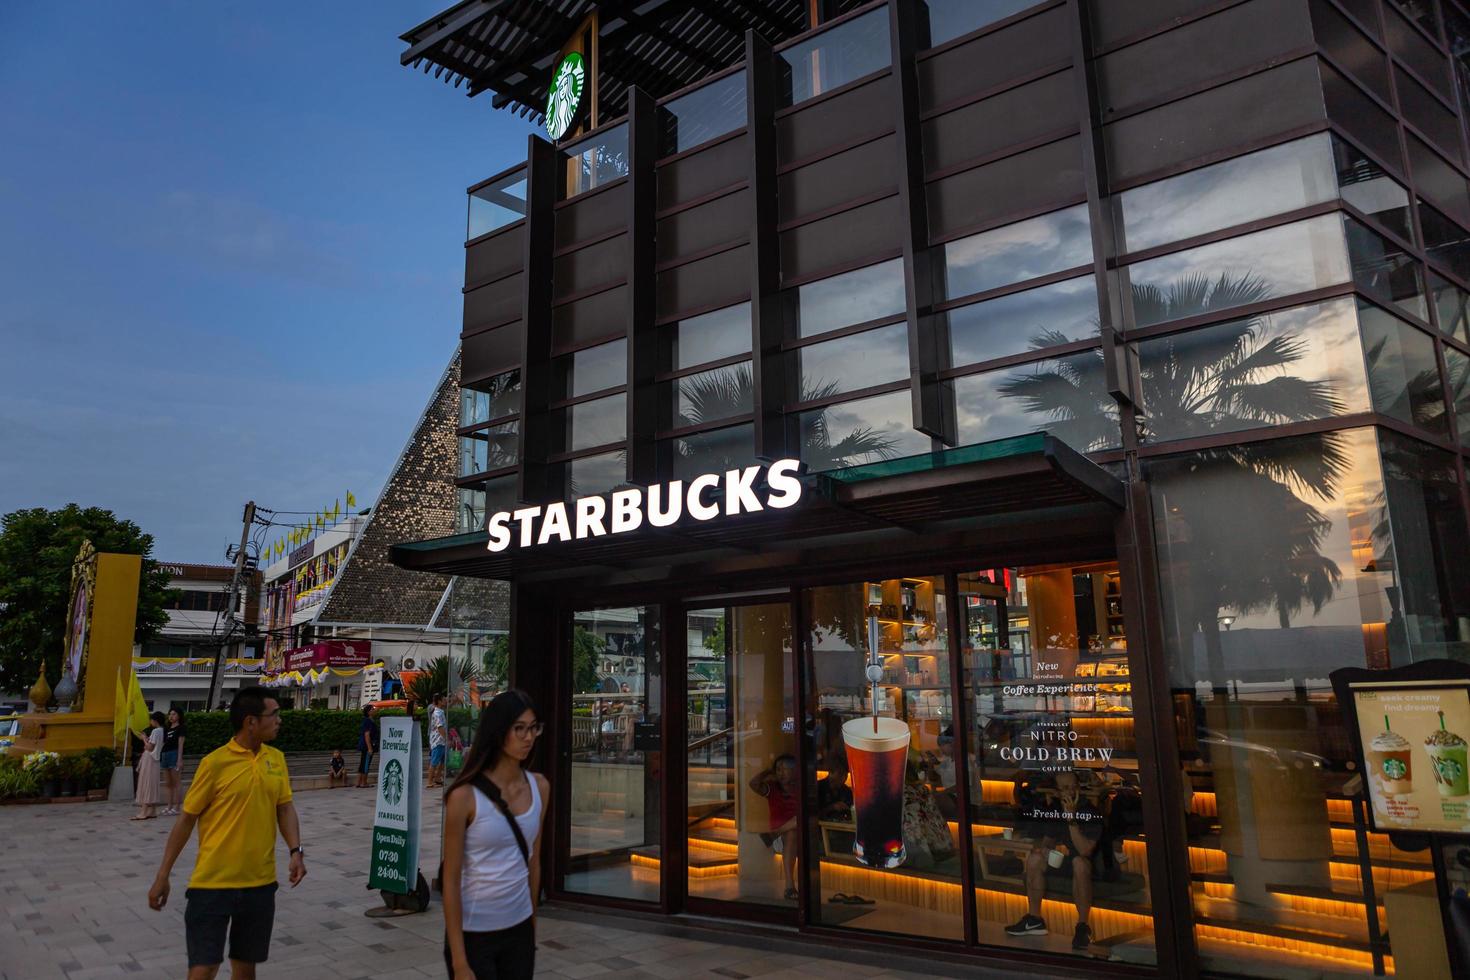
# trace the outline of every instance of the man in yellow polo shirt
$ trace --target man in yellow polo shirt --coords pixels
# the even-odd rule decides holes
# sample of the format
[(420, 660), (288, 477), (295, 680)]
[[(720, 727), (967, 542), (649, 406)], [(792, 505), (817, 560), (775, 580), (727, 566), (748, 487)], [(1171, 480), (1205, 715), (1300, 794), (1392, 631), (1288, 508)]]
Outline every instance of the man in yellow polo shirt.
[(266, 689), (257, 686), (240, 689), (230, 707), (230, 719), (235, 733), (231, 740), (202, 759), (183, 803), (183, 809), (165, 845), (162, 862), (149, 894), (150, 907), (160, 911), (169, 899), (169, 873), (197, 823), (199, 828), (198, 857), (186, 891), (185, 926), (190, 980), (213, 980), (223, 960), (227, 935), (233, 978), (254, 979), (255, 965), (267, 959), (272, 928), (277, 881), (275, 851), (277, 827), (290, 850), (289, 880), (293, 888), (307, 874), (284, 754), (268, 745), (280, 731), (280, 705)]

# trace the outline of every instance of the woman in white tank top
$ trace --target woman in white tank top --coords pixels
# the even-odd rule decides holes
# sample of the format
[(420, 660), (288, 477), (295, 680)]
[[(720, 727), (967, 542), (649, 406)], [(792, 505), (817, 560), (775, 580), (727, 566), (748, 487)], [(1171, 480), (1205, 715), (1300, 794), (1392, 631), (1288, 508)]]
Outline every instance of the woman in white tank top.
[(483, 710), (476, 735), (461, 772), (446, 791), (442, 883), (446, 931), (444, 956), (451, 980), (530, 980), (534, 971), (534, 903), (539, 894), (540, 842), (549, 784), (544, 776), (526, 771), (527, 760), (543, 727), (528, 695), (512, 689), (495, 697)]

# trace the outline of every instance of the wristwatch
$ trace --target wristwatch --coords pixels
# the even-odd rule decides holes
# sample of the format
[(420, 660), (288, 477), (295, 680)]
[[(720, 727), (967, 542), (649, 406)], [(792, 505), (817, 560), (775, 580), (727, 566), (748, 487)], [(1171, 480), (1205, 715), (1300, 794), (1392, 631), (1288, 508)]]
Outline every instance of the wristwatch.
[(299, 852), (304, 858), (304, 846), (298, 845), (298, 846), (291, 848), (288, 856), (296, 856)]

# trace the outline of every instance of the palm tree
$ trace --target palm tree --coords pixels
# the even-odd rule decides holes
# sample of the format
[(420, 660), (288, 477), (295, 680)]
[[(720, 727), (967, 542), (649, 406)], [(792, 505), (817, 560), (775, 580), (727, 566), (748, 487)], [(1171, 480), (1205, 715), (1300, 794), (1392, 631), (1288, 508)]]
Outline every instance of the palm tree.
[[(680, 381), (680, 395), (685, 407), (679, 414), (679, 426), (700, 425), (749, 413), (753, 404), (753, 378), (750, 364), (744, 363), (732, 367), (691, 376)], [(810, 416), (801, 426), (800, 457), (815, 471), (827, 470), (873, 459), (887, 459), (895, 455), (895, 442), (871, 427), (858, 427), (834, 442), (825, 412)], [(837, 381), (803, 384), (801, 400), (805, 402), (830, 397), (840, 389)], [(711, 468), (731, 468), (747, 461), (731, 456), (710, 461)]]
[[(450, 695), (450, 657), (440, 655), (426, 664), (423, 672), (413, 678), (407, 687), (407, 694), (419, 705), (428, 705), (435, 693)], [(467, 658), (453, 658), (453, 666), (458, 679), (454, 686), (455, 691), (462, 691), (469, 685), (479, 680), (482, 675), (481, 667)]]
[[(1330, 501), (1350, 464), (1344, 438), (1335, 432), (1302, 437), (1285, 446), (1273, 442), (1228, 446), (1192, 454), (1186, 464), (1191, 476), (1170, 487), (1163, 519), (1169, 526), (1170, 552), (1180, 566), (1169, 574), (1180, 586), (1183, 649), (1195, 627), (1203, 633), (1213, 680), (1218, 684), (1224, 676), (1218, 617), (1221, 608), (1249, 614), (1274, 607), (1283, 628), (1307, 605), (1318, 614), (1341, 583), (1341, 569), (1320, 551), (1333, 523), (1307, 499)], [(1262, 316), (1247, 317), (1151, 342), (1150, 356), (1140, 364), (1141, 400), (1146, 413), (1141, 426), (1167, 432), (1170, 438), (1200, 436), (1341, 414), (1344, 406), (1330, 382), (1304, 380), (1286, 372), (1307, 355), (1307, 345), (1292, 334), (1269, 336)], [(1092, 450), (1117, 444), (1116, 409), (1107, 393), (1101, 351), (1095, 354), (1043, 361), (999, 385), (1001, 395), (1021, 400), (1029, 413), (1044, 420), (1041, 426), (1076, 447)], [(1230, 276), (1187, 276), (1166, 288), (1135, 284), (1130, 295), (1138, 324), (1162, 323), (1258, 302), (1269, 294), (1265, 284), (1252, 275)], [(1042, 331), (1031, 341), (1034, 350), (1066, 342), (1055, 331)]]

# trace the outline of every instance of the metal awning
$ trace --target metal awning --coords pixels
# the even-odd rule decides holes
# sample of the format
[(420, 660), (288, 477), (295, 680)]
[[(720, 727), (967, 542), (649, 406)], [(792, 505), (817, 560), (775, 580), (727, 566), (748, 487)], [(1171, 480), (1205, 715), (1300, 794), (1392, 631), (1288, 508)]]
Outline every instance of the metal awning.
[(745, 31), (753, 29), (775, 45), (808, 29), (805, 0), (483, 0), (465, 0), (400, 36), (408, 46), (399, 59), (403, 65), (420, 68), (457, 86), (466, 83), (469, 97), (492, 90), (494, 108), (508, 107), (540, 123), (556, 55), (590, 13), (599, 13), (599, 111), (605, 120), (625, 113), (628, 86), (636, 85), (656, 99), (690, 85), (743, 59)]
[(659, 529), (646, 526), (627, 533), (520, 548), (514, 543), (502, 552), (489, 552), (486, 531), (393, 545), (390, 560), (406, 569), (515, 581), (571, 579), (618, 571), (654, 574), (661, 568), (706, 561), (830, 548), (897, 536), (917, 540), (957, 533), (995, 519), (1030, 515), (1039, 523), (1049, 515), (1092, 505), (1112, 515), (1125, 506), (1125, 487), (1116, 477), (1045, 432), (803, 476), (808, 491), (797, 506)]

